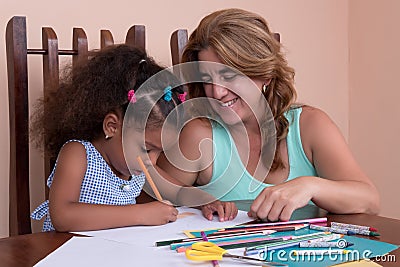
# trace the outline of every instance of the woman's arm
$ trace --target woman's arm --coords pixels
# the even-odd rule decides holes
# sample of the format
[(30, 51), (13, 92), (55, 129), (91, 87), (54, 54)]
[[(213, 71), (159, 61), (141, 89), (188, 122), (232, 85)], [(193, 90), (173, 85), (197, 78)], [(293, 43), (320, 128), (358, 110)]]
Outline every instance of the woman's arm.
[(310, 107), (304, 107), (300, 122), (303, 146), (309, 151), (311, 151), (312, 161), (320, 177), (324, 178), (315, 179), (317, 187), (312, 200), (319, 206), (331, 212), (340, 213), (366, 213), (375, 214), (379, 212), (380, 201), (378, 191), (372, 182), (362, 170), (356, 161), (339, 129), (326, 113), (318, 109)]
[(194, 119), (185, 125), (179, 135), (179, 142), (170, 149), (161, 154), (157, 162), (157, 165), (171, 176), (186, 185), (191, 186), (195, 184), (202, 185), (207, 184), (210, 180), (212, 176), (212, 160), (213, 156), (212, 137), (212, 132), (210, 123), (208, 120), (200, 119)]
[(195, 119), (186, 124), (182, 130), (179, 137), (179, 146), (176, 146), (160, 156), (157, 162), (158, 173), (167, 180), (173, 184), (179, 185), (179, 191), (176, 187), (169, 185), (167, 181), (161, 182), (161, 186), (163, 186), (163, 193), (168, 192), (168, 198), (173, 202), (179, 205), (190, 206), (194, 207), (201, 206), (203, 216), (212, 221), (214, 212), (218, 214), (220, 221), (233, 220), (236, 216), (238, 211), (236, 205), (231, 202), (221, 202), (217, 200), (209, 194), (193, 186), (194, 185), (204, 185), (210, 182), (212, 175), (212, 161), (213, 157), (212, 136), (211, 126), (209, 120)]
[(376, 188), (356, 162), (350, 150), (338, 128), (326, 114), (318, 109), (304, 106), (300, 119), (301, 140), (305, 153), (316, 169), (319, 177), (300, 177), (284, 183), (265, 189), (256, 199), (251, 207), (250, 215), (271, 220), (289, 220), (293, 211), (307, 204), (310, 199), (320, 207), (334, 213), (365, 213), (376, 214), (379, 210), (379, 195)]

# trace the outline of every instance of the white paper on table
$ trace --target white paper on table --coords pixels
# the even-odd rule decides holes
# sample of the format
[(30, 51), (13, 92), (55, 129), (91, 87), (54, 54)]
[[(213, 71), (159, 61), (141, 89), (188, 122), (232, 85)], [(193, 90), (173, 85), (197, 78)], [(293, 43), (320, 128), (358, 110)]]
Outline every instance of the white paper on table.
[[(250, 221), (251, 220), (244, 211), (239, 211), (238, 216), (232, 221), (220, 222), (216, 219), (209, 221), (203, 217), (200, 210), (183, 207), (178, 208), (180, 214), (187, 212), (196, 214), (180, 218), (175, 222), (159, 226), (136, 226), (96, 231), (80, 232), (76, 233), (92, 237), (73, 237), (52, 253), (35, 265), (36, 267), (57, 266), (63, 267), (68, 266), (138, 266), (139, 264), (145, 266), (212, 266), (210, 262), (194, 262), (187, 259), (184, 253), (178, 253), (170, 249), (169, 246), (163, 247), (155, 247), (155, 242), (163, 240), (182, 238), (186, 237), (183, 232), (185, 230), (197, 230), (230, 226)], [(223, 259), (223, 267), (236, 267), (243, 266), (243, 262), (234, 261), (227, 259)], [(244, 249), (229, 250), (231, 252), (242, 256)]]
[[(101, 267), (102, 266), (138, 266), (155, 267), (166, 266), (209, 267), (213, 265), (209, 261), (199, 262), (194, 262), (186, 259), (185, 254), (172, 251), (167, 247), (150, 247), (140, 246), (140, 240), (137, 245), (126, 244), (94, 237), (73, 237), (52, 253), (35, 265), (35, 267), (68, 267), (72, 266), (76, 267), (91, 266)], [(228, 259), (223, 259), (220, 263), (221, 266), (228, 267), (238, 267), (249, 266), (241, 262)], [(230, 250), (230, 253), (234, 253), (238, 255), (243, 255), (243, 249)]]
[(252, 220), (245, 211), (239, 211), (237, 216), (233, 221), (219, 222), (215, 217), (213, 221), (206, 220), (200, 210), (184, 207), (178, 207), (179, 213), (188, 212), (195, 213), (195, 215), (177, 219), (177, 221), (159, 226), (136, 226), (119, 228), (103, 230), (82, 232), (73, 232), (78, 234), (96, 237), (128, 244), (139, 245), (146, 247), (154, 247), (156, 241), (168, 240), (173, 239), (184, 238), (188, 237), (182, 232), (185, 230), (197, 230), (213, 228), (220, 228), (244, 223)]

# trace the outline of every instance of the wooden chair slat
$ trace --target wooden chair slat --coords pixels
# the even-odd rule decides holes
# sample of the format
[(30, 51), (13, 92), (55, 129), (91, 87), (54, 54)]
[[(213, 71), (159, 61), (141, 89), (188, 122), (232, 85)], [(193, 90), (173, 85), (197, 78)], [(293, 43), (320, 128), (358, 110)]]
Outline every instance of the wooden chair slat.
[(171, 56), (173, 65), (177, 65), (177, 64), (181, 63), (181, 59), (184, 47), (185, 47), (188, 41), (188, 33), (186, 29), (178, 29), (172, 33), (170, 40)]
[(143, 25), (134, 25), (128, 30), (125, 43), (128, 45), (137, 46), (143, 48), (141, 49), (146, 49), (145, 34), (145, 26)]
[(29, 180), (25, 178), (29, 176), (29, 138), (28, 133), (29, 127), (27, 119), (29, 115), (28, 104), (28, 86), (27, 63), (27, 48), (26, 21), (26, 17), (13, 17), (8, 23), (6, 29), (6, 40), (7, 62), (9, 102), (10, 151), (9, 204), (9, 230), (10, 236), (21, 234), (27, 234), (31, 232), (30, 211), (30, 203)]
[[(42, 59), (43, 63), (43, 93), (45, 98), (50, 92), (53, 88), (57, 88), (59, 81), (59, 58), (58, 39), (56, 34), (53, 29), (45, 26), (42, 30), (42, 48), (48, 52), (43, 55)], [(54, 163), (54, 159), (51, 159), (48, 155), (44, 154), (44, 184), (46, 184), (47, 177), (49, 176), (52, 167)], [(45, 185), (45, 198), (48, 199), (49, 191), (48, 187)], [(45, 138), (45, 144), (47, 141)], [(46, 111), (46, 105), (45, 108), (45, 113)]]
[(106, 47), (114, 44), (114, 40), (112, 35), (110, 31), (108, 30), (102, 30), (100, 31), (101, 49), (102, 49)]
[(280, 34), (276, 32), (274, 34), (273, 32), (273, 36), (279, 43), (280, 41)]
[(72, 56), (72, 65), (74, 66), (79, 60), (83, 60), (87, 59), (88, 51), (88, 43), (87, 36), (85, 32), (82, 28), (73, 28), (73, 40), (72, 44), (73, 50), (77, 51), (77, 53), (76, 54)]

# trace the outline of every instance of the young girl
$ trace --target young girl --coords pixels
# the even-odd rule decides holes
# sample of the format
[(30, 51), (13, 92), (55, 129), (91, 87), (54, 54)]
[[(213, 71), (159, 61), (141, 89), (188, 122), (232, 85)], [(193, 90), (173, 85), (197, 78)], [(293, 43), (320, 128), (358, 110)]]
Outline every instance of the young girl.
[[(136, 204), (136, 198), (140, 193), (145, 182), (145, 177), (136, 159), (140, 155), (147, 164), (155, 164), (159, 154), (162, 150), (161, 137), (161, 127), (167, 115), (181, 103), (183, 91), (181, 86), (175, 87), (176, 79), (171, 73), (166, 72), (142, 92), (139, 88), (145, 81), (163, 69), (150, 58), (142, 50), (124, 45), (117, 45), (92, 53), (87, 61), (81, 63), (67, 74), (62, 81), (59, 88), (39, 103), (32, 119), (32, 137), (40, 144), (39, 136), (45, 136), (45, 151), (54, 158), (58, 155), (56, 163), (47, 183), (50, 188), (49, 199), (33, 211), (31, 218), (38, 220), (45, 216), (43, 231), (57, 230), (62, 231), (83, 231), (137, 225), (156, 225), (165, 224), (176, 220), (178, 212), (173, 206), (157, 201), (144, 204)], [(128, 107), (132, 109), (129, 118), (133, 121), (137, 133), (144, 131), (145, 140), (127, 143), (123, 146), (124, 115)], [(143, 107), (150, 107), (147, 114), (135, 113), (136, 108), (143, 111)], [(125, 153), (134, 154), (136, 158), (127, 158)]]

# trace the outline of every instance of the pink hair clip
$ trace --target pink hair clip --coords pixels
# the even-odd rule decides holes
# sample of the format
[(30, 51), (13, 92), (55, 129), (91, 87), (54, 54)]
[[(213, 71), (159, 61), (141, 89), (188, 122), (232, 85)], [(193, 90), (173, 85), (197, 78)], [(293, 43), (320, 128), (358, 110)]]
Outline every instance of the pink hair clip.
[(178, 99), (179, 98), (181, 102), (185, 102), (186, 100), (186, 98), (187, 92), (185, 92), (183, 93), (178, 95)]
[(135, 103), (137, 101), (134, 90), (129, 90), (128, 93), (128, 101), (131, 103)]

